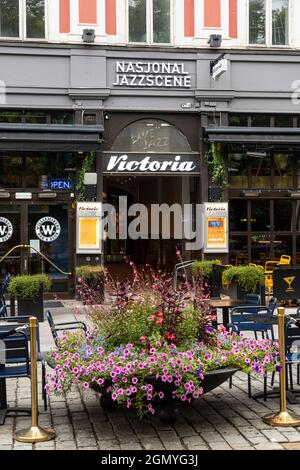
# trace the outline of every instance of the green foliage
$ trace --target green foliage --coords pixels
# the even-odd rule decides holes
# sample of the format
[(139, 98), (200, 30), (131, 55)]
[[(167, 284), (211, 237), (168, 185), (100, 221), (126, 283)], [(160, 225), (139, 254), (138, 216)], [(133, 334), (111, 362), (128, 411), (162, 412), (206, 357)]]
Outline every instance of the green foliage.
[(81, 278), (85, 281), (89, 280), (92, 278), (97, 278), (102, 277), (104, 280), (105, 272), (104, 268), (100, 265), (93, 266), (85, 265), (83, 266), (77, 266), (76, 269), (76, 276), (77, 278)]
[(221, 265), (221, 261), (218, 259), (214, 259), (216, 260), (211, 260), (197, 261), (192, 264), (192, 275), (195, 277), (199, 277), (199, 275), (203, 275), (210, 279), (212, 275), (213, 264), (214, 265)]
[(177, 330), (177, 336), (179, 343), (190, 342), (200, 337), (202, 329), (203, 322), (205, 322), (205, 318), (206, 314), (203, 309), (199, 308), (194, 308), (192, 304), (189, 304), (182, 313), (182, 317), (181, 321), (178, 325)]
[(10, 282), (8, 288), (8, 293), (16, 297), (35, 300), (38, 298), (41, 288), (45, 291), (50, 291), (51, 287), (51, 281), (49, 277), (45, 274), (39, 274), (31, 276), (29, 275), (19, 276), (13, 277)]
[(264, 276), (264, 270), (258, 267), (246, 266), (239, 266), (237, 267), (232, 267), (224, 271), (222, 274), (223, 283), (228, 285), (234, 282), (236, 282), (249, 293), (254, 293), (259, 286), (263, 286), (265, 281)]
[(112, 350), (116, 347), (130, 343), (139, 343), (141, 337), (145, 336), (149, 337), (155, 334), (160, 327), (150, 320), (151, 313), (154, 313), (155, 309), (151, 303), (150, 300), (145, 297), (139, 302), (133, 302), (128, 305), (126, 309), (122, 310), (111, 311), (105, 322), (101, 321), (101, 324), (97, 324), (97, 319), (93, 316), (95, 325), (103, 335), (106, 338), (105, 343), (108, 350)]
[(91, 171), (92, 170), (95, 158), (95, 153), (90, 153), (85, 155), (80, 172), (79, 171), (78, 181), (76, 186), (77, 192), (77, 201), (84, 201), (85, 199), (84, 195), (85, 191), (85, 186), (84, 181), (85, 173), (87, 173)]
[(228, 180), (226, 170), (224, 157), (225, 149), (224, 144), (214, 142), (209, 144), (208, 143), (209, 147), (206, 156), (206, 163), (207, 163), (212, 182), (220, 184), (223, 189), (227, 186)]

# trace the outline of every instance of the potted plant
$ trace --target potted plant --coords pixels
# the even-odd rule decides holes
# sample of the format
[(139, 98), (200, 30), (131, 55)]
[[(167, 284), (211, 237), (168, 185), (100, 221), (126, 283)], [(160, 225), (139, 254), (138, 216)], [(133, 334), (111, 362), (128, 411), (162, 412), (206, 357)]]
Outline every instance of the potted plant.
[(233, 266), (223, 271), (222, 276), (223, 285), (227, 290), (229, 295), (233, 298), (242, 300), (247, 293), (256, 293), (260, 295), (265, 282), (264, 270), (259, 267), (251, 266)]
[(157, 273), (141, 280), (135, 272), (132, 282), (127, 281), (114, 283), (110, 305), (99, 305), (90, 309), (89, 318), (92, 328), (85, 336), (81, 333), (67, 333), (61, 338), (59, 350), (51, 353), (49, 360), (55, 370), (46, 387), (48, 393), (61, 394), (69, 391), (74, 383), (84, 389), (92, 388), (101, 394), (100, 404), (107, 411), (111, 411), (124, 404), (127, 408), (135, 407), (141, 417), (157, 413), (164, 422), (173, 423), (176, 419), (180, 403), (188, 404), (219, 385), (240, 369), (248, 373), (252, 372), (261, 374), (275, 370), (276, 351), (270, 340), (255, 340), (229, 333), (223, 326), (216, 329), (211, 326), (213, 318), (207, 303), (203, 302), (201, 285), (190, 286), (186, 283), (178, 290), (173, 290), (173, 278)]
[(76, 290), (77, 298), (85, 303), (94, 304), (98, 304), (103, 302), (104, 298), (104, 291), (105, 271), (103, 266), (99, 265), (93, 266), (85, 265), (76, 267)]
[(51, 290), (51, 279), (45, 274), (39, 274), (37, 275), (26, 275), (13, 277), (10, 281), (8, 288), (8, 293), (17, 298), (18, 306), (18, 316), (36, 316), (39, 322), (44, 322), (44, 316), (43, 293)]

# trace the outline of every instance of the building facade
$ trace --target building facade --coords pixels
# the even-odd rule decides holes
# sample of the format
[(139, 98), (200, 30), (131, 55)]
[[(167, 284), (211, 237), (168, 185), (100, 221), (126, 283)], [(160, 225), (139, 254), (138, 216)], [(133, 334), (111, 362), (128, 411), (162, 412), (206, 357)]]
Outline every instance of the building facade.
[[(300, 6), (297, 0), (50, 0), (0, 0), (0, 258), (17, 245), (31, 245), (46, 255), (57, 267), (44, 263), (42, 269), (54, 278), (54, 291), (71, 294), (74, 283), (75, 263), (107, 263), (113, 272), (121, 272), (123, 253), (140, 265), (147, 262), (172, 269), (176, 261), (176, 249), (180, 248), (185, 259), (200, 258), (201, 252), (185, 251), (183, 240), (177, 240), (172, 230), (169, 240), (162, 240), (159, 227), (156, 240), (106, 240), (100, 254), (76, 254), (76, 202), (84, 189), (83, 172), (97, 173), (96, 190), (91, 199), (117, 205), (119, 196), (126, 195), (130, 204), (193, 204), (223, 199), (230, 202), (229, 253), (223, 260), (233, 263), (260, 262), (286, 254), (292, 255), (294, 265), (300, 262), (299, 184), (300, 154), (299, 61), (300, 34), (297, 28)], [(1, 272), (10, 271), (15, 274), (41, 272), (41, 260), (33, 249), (16, 248), (1, 265)], [(213, 148), (223, 166), (223, 180), (213, 181), (208, 170), (209, 148)]]

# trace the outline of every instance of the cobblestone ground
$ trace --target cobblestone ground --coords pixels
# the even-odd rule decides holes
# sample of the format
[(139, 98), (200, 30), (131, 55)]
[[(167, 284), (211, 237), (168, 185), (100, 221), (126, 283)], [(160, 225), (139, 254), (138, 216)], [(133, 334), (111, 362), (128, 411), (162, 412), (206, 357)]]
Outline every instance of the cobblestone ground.
[[(53, 450), (141, 450), (269, 450), (300, 449), (300, 428), (271, 428), (262, 421), (263, 416), (279, 409), (278, 399), (259, 400), (249, 399), (247, 393), (247, 375), (238, 372), (233, 379), (233, 386), (231, 390), (226, 383), (192, 404), (182, 409), (182, 413), (175, 426), (166, 426), (154, 417), (149, 420), (139, 420), (134, 411), (121, 410), (107, 414), (100, 409), (98, 395), (90, 390), (81, 394), (76, 387), (64, 398), (51, 396), (49, 410), (44, 413), (41, 401), (39, 422), (43, 427), (53, 426), (57, 435), (55, 441), (33, 445), (27, 445), (16, 442), (13, 437), (14, 431), (30, 426), (30, 417), (7, 418), (4, 426), (0, 426), (0, 450), (36, 449)], [(30, 383), (28, 379), (7, 381), (7, 389), (10, 406), (30, 406)], [(42, 336), (47, 347), (51, 346), (50, 332), (46, 323), (42, 328)], [(253, 393), (262, 392), (263, 386), (260, 380), (252, 380)], [(290, 410), (300, 414), (300, 405), (289, 406)], [(71, 317), (63, 312), (62, 322)]]

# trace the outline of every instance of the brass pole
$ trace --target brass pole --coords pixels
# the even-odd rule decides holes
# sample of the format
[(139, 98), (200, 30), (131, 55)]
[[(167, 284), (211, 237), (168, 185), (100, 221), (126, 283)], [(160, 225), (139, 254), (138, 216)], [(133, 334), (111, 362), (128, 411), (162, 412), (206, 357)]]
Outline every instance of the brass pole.
[(279, 379), (280, 387), (280, 412), (266, 416), (263, 419), (264, 422), (272, 426), (285, 427), (296, 427), (300, 426), (300, 418), (293, 414), (287, 411), (286, 392), (286, 359), (285, 336), (285, 309), (282, 307), (278, 307), (278, 324), (279, 346), (280, 366), (281, 366)]
[(55, 431), (51, 429), (44, 429), (38, 426), (38, 395), (37, 372), (37, 320), (35, 317), (31, 317), (29, 321), (30, 327), (30, 363), (31, 385), (31, 409), (32, 413), (31, 422), (31, 427), (27, 429), (18, 431), (15, 434), (15, 439), (20, 442), (27, 443), (33, 443), (49, 441), (55, 438)]

